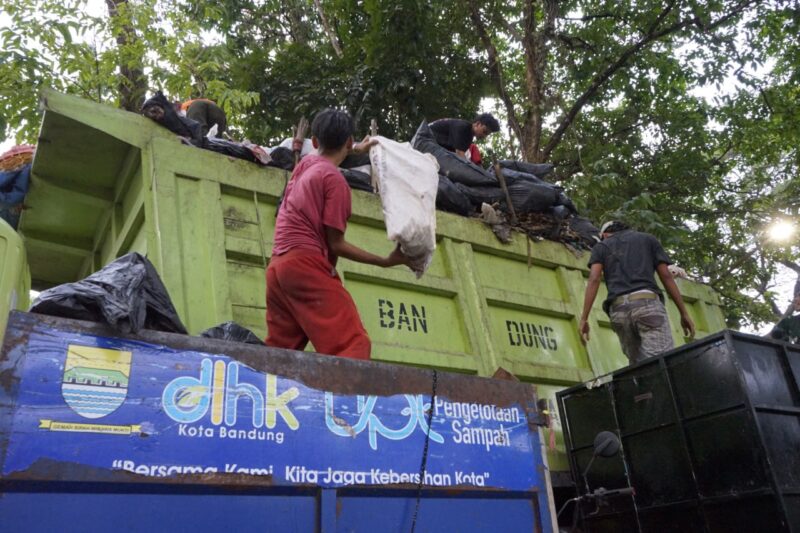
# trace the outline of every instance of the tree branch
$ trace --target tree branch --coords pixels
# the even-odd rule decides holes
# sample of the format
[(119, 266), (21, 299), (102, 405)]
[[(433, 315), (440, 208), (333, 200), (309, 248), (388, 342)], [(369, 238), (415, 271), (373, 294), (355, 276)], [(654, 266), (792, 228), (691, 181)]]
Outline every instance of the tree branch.
[(611, 18), (618, 19), (619, 17), (612, 13), (602, 13), (593, 15), (588, 15), (581, 17), (557, 17), (562, 20), (581, 21), (587, 21), (596, 19), (607, 18)]
[[(589, 86), (576, 100), (560, 122), (547, 144), (542, 151), (542, 159), (546, 160), (561, 141), (566, 131), (572, 124), (576, 116), (587, 102), (598, 93), (600, 89), (614, 74), (625, 66), (630, 58), (651, 44), (692, 24), (701, 22), (697, 16), (679, 21), (658, 31), (658, 26), (663, 22), (675, 6), (676, 0), (670, 0), (651, 26), (646, 34), (638, 41), (624, 50), (617, 59), (610, 64), (592, 80)], [(728, 13), (710, 24), (702, 24), (704, 31), (712, 31), (740, 13), (751, 4), (759, 0), (743, 0)]]
[(506, 91), (498, 52), (489, 35), (486, 27), (482, 19), (477, 5), (476, 0), (464, 0), (469, 10), (469, 16), (487, 53), (490, 75), (498, 91), (500, 98), (503, 102), (507, 112), (509, 125), (513, 130), (517, 137), (521, 142), (523, 138), (521, 130), (514, 105), (509, 95)]
[(572, 36), (565, 33), (558, 33), (556, 36), (559, 40), (565, 44), (571, 49), (579, 48), (593, 52), (596, 52), (596, 47), (579, 37)]
[[(684, 21), (673, 25), (660, 32), (655, 33), (655, 25), (650, 32), (637, 42), (626, 49), (618, 58), (595, 77), (590, 85), (578, 98), (561, 121), (542, 152), (545, 160), (560, 142), (566, 130), (570, 127), (578, 113), (589, 100), (598, 92), (602, 85), (627, 63), (629, 59), (656, 39), (680, 29), (687, 23)], [(671, 11), (676, 0), (671, 0), (665, 7), (657, 18), (656, 24), (660, 23)]]
[[(797, 275), (797, 278), (795, 282), (793, 293), (793, 297), (800, 295), (800, 265), (791, 261), (787, 260), (779, 259), (778, 262), (787, 268), (794, 271)], [(793, 313), (794, 309), (793, 300), (783, 313), (778, 312), (775, 314), (780, 315), (781, 319), (785, 318), (789, 316)]]

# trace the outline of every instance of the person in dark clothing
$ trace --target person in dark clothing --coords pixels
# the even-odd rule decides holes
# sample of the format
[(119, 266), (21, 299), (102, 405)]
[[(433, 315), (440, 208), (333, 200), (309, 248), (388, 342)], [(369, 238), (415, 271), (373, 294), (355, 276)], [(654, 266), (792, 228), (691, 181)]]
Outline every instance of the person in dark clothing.
[[(800, 344), (800, 314), (794, 314), (781, 319), (770, 333), (772, 338), (796, 344)], [(800, 292), (793, 298), (793, 309), (795, 313), (800, 313)]]
[(602, 241), (593, 247), (589, 263), (590, 273), (578, 332), (584, 345), (589, 339), (588, 316), (596, 298), (601, 278), (604, 274), (608, 295), (602, 306), (610, 318), (612, 327), (619, 339), (624, 353), (632, 363), (656, 356), (674, 346), (662, 293), (654, 279), (654, 273), (658, 274), (666, 290), (675, 303), (681, 315), (681, 324), (687, 337), (693, 338), (695, 334), (694, 324), (689, 316), (678, 288), (668, 268), (671, 262), (658, 240), (652, 235), (632, 230), (620, 222), (612, 221), (604, 224), (600, 231)]
[(499, 131), (500, 127), (499, 122), (489, 112), (476, 116), (472, 123), (459, 119), (440, 119), (430, 123), (430, 128), (433, 132), (437, 143), (446, 149), (466, 158), (466, 153), (475, 139), (480, 140), (495, 132)]
[(210, 100), (201, 98), (186, 101), (181, 104), (181, 111), (185, 112), (186, 117), (200, 123), (203, 129), (203, 136), (207, 135), (208, 132), (216, 123), (217, 127), (217, 136), (221, 136), (227, 129), (227, 121), (225, 113), (216, 103)]

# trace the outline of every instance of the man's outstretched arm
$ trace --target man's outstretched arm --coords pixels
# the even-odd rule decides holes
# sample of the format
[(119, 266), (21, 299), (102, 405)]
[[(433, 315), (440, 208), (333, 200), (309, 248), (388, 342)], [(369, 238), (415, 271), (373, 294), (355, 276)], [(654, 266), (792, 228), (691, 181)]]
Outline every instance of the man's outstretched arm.
[(675, 303), (679, 311), (681, 318), (681, 324), (683, 329), (684, 335), (690, 338), (694, 338), (695, 334), (695, 326), (688, 313), (681, 295), (672, 275), (669, 271), (667, 263), (660, 263), (657, 268), (657, 273), (669, 295)]
[(597, 295), (602, 277), (603, 267), (602, 263), (593, 263), (590, 268), (590, 273), (585, 293), (583, 310), (581, 316), (579, 326), (579, 333), (581, 341), (584, 345), (588, 342), (590, 328), (588, 322), (588, 317)]
[(338, 257), (342, 257), (356, 262), (374, 265), (382, 267), (389, 267), (399, 265), (409, 265), (409, 260), (400, 250), (399, 245), (387, 257), (380, 257), (364, 250), (350, 243), (345, 240), (344, 232), (325, 225), (326, 240), (329, 250)]

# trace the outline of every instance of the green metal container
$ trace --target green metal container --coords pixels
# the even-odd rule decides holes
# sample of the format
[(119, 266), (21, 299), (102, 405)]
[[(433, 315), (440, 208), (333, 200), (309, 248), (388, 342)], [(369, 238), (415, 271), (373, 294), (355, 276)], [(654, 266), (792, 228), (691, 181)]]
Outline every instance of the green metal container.
[[(22, 225), (34, 286), (39, 288), (80, 279), (117, 257), (133, 250), (147, 255), (159, 271), (179, 313), (192, 334), (231, 319), (265, 336), (265, 268), (271, 255), (277, 201), (290, 175), (280, 170), (269, 169), (182, 144), (174, 135), (144, 117), (47, 90), (43, 96), (45, 114)], [(592, 339), (586, 348), (579, 341), (577, 327), (586, 279), (588, 254), (577, 254), (558, 242), (530, 242), (518, 235), (510, 245), (502, 245), (482, 222), (440, 212), (437, 219), (438, 248), (429, 271), (419, 281), (404, 267), (385, 269), (340, 260), (339, 271), (356, 302), (372, 341), (374, 360), (434, 367), (491, 377), (500, 366), (521, 379), (539, 384), (539, 397), (553, 400), (556, 391), (624, 366), (627, 362), (599, 302), (591, 316)], [(379, 198), (355, 190), (347, 240), (378, 254), (388, 253), (394, 245), (387, 241)], [(718, 297), (706, 286), (681, 280), (677, 281), (702, 337), (724, 328)], [(684, 343), (675, 307), (669, 304), (673, 334), (678, 344)], [(551, 468), (568, 470), (563, 452), (551, 453)]]
[(9, 312), (13, 310), (26, 310), (29, 306), (29, 296), (31, 284), (25, 249), (20, 235), (8, 224), (0, 218), (0, 344), (6, 328)]

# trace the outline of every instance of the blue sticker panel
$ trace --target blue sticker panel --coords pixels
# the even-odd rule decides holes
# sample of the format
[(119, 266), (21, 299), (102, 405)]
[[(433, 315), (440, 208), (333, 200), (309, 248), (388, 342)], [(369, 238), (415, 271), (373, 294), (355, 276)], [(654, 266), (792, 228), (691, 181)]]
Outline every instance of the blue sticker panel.
[(426, 432), (430, 432), (429, 457), (424, 482), (431, 487), (470, 486), (526, 491), (543, 489), (538, 433), (529, 431), (524, 407), (457, 402), (436, 396), (430, 431), (425, 414), (430, 405), (430, 395), (346, 396), (310, 388), (295, 380), (259, 372), (227, 356), (177, 350), (150, 344), (39, 328), (28, 339), (3, 475), (24, 471), (45, 460), (134, 473), (157, 478), (184, 474), (219, 473), (270, 476), (272, 484), (309, 484), (324, 487), (418, 483), (421, 458)]

